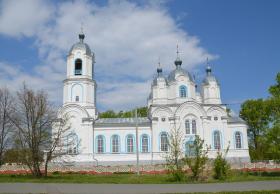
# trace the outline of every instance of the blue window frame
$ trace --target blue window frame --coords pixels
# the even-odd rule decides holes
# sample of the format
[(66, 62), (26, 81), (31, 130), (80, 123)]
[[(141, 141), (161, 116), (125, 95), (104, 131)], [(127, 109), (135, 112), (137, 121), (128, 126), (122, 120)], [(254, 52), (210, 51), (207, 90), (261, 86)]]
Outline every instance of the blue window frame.
[(186, 98), (187, 96), (187, 87), (185, 85), (181, 85), (179, 88), (179, 93), (181, 98)]
[(237, 131), (236, 133), (235, 131), (235, 148), (237, 149), (241, 149), (242, 147), (242, 136), (241, 132)]
[(120, 151), (120, 139), (118, 135), (113, 135), (111, 138), (111, 152), (114, 153), (119, 153)]
[(75, 132), (71, 132), (68, 136), (67, 134), (67, 145), (66, 143), (67, 149), (67, 153), (70, 154), (77, 154), (79, 153), (78, 146), (78, 136)]
[(185, 120), (185, 128), (186, 134), (190, 134), (190, 124), (189, 120)]
[(98, 135), (96, 139), (96, 145), (97, 143), (96, 150), (97, 148), (97, 153), (104, 153), (105, 151), (105, 137), (102, 135)]
[(189, 157), (191, 157), (195, 156), (194, 141), (187, 141), (185, 144), (185, 155)]
[(147, 134), (143, 134), (141, 137), (141, 152), (144, 153), (148, 153), (149, 151), (149, 136)]
[(127, 134), (126, 141), (126, 149), (127, 153), (133, 153), (134, 151), (134, 139), (133, 135), (129, 134), (128, 136)]
[(220, 150), (221, 148), (221, 133), (218, 131), (214, 131), (213, 136), (214, 149)]
[(197, 129), (196, 120), (192, 120), (192, 134), (196, 134), (197, 133)]
[(168, 136), (166, 132), (162, 132), (160, 136), (160, 151), (165, 152), (169, 151), (168, 150)]

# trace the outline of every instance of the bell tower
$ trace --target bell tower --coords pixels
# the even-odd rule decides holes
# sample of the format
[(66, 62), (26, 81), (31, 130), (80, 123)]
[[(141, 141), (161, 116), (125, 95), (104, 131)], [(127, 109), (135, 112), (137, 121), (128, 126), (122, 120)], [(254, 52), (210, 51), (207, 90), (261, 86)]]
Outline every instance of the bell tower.
[(79, 35), (79, 42), (75, 43), (71, 48), (67, 57), (67, 72), (66, 79), (62, 82), (64, 83), (63, 100), (63, 106), (66, 106), (70, 104), (75, 104), (81, 106), (87, 110), (91, 117), (96, 118), (96, 83), (94, 79), (94, 66), (95, 60), (94, 53), (91, 51), (89, 46), (84, 42), (85, 36), (82, 31)]

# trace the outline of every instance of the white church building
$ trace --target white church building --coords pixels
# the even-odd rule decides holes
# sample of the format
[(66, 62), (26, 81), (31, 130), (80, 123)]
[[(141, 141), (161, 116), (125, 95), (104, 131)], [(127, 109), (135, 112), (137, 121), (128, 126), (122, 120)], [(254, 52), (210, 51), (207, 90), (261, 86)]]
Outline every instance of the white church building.
[[(157, 74), (151, 84), (151, 90), (147, 101), (148, 111), (148, 117), (142, 118), (99, 118), (96, 106), (96, 96), (97, 84), (94, 78), (94, 72), (95, 56), (88, 45), (84, 42), (85, 34), (79, 34), (79, 41), (72, 46), (67, 57), (67, 73), (66, 78), (63, 82), (64, 86), (63, 91), (63, 105), (58, 114), (66, 114), (70, 117), (71, 129), (69, 135), (69, 139), (74, 140), (75, 143), (68, 146), (67, 151), (74, 162), (79, 162), (104, 164), (128, 164), (135, 163), (137, 155), (136, 145), (138, 145), (138, 150), (140, 163), (161, 163), (165, 161), (165, 154), (169, 151), (168, 144), (168, 135), (173, 128), (180, 130), (183, 135), (183, 143), (182, 148), (184, 153), (189, 154), (188, 145), (192, 144), (196, 135), (200, 136), (210, 148), (208, 154), (210, 158), (214, 158), (219, 150), (223, 151), (229, 146), (228, 159), (237, 162), (246, 162), (250, 160), (248, 148), (247, 129), (246, 123), (238, 117), (233, 117), (228, 114), (226, 110), (226, 106), (222, 103), (220, 95), (220, 87), (219, 83), (212, 73), (210, 66), (207, 67), (205, 77), (200, 87), (198, 87), (190, 73), (185, 70), (181, 61), (178, 55), (174, 65), (174, 69), (166, 78), (162, 73), (160, 66), (157, 70)], [(136, 127), (139, 132), (136, 134)], [(135, 140), (138, 135), (138, 141)]]

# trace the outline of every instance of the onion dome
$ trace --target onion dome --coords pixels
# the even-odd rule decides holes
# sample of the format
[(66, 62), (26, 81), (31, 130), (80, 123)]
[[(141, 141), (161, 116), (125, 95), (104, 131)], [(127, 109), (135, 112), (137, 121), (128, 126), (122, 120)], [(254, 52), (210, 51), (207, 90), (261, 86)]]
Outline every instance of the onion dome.
[(175, 61), (174, 62), (174, 63), (176, 67), (176, 69), (172, 71), (171, 72), (168, 77), (168, 82), (172, 82), (177, 80), (175, 79), (179, 76), (183, 76), (187, 77), (190, 81), (194, 82), (193, 76), (187, 71), (186, 71), (181, 67), (182, 63), (182, 61), (179, 56), (178, 45), (177, 46), (177, 57)]
[(162, 68), (160, 63), (159, 61), (157, 71), (157, 75), (154, 79), (152, 85), (153, 86), (158, 85), (158, 82), (162, 82), (161, 81), (166, 83), (167, 84), (166, 78), (163, 76), (162, 72)]
[(69, 52), (69, 55), (73, 53), (73, 51), (78, 50), (80, 50), (85, 51), (86, 55), (92, 55), (91, 49), (90, 48), (88, 44), (84, 43), (84, 41), (85, 35), (82, 33), (80, 33), (79, 36), (79, 42), (75, 43), (71, 48)]
[(203, 81), (203, 85), (209, 85), (211, 81), (212, 82), (216, 82), (219, 86), (219, 84), (216, 78), (212, 73), (212, 70), (208, 62), (208, 58), (207, 61), (206, 75), (205, 79)]

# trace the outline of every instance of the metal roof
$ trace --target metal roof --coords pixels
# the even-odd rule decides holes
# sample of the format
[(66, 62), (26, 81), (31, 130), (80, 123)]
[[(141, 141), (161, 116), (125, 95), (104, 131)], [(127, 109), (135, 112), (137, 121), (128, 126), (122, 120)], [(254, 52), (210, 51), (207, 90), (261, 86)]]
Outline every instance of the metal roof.
[(181, 66), (177, 66), (176, 69), (171, 72), (168, 77), (168, 82), (171, 82), (176, 81), (176, 77), (180, 75), (182, 75), (188, 77), (190, 81), (194, 82), (193, 78), (190, 73), (184, 70)]
[(229, 116), (231, 117), (228, 117), (228, 123), (235, 123), (233, 124), (237, 123), (246, 124), (246, 122), (242, 119), (239, 117), (234, 116), (236, 117)]
[(84, 50), (86, 53), (86, 55), (91, 55), (92, 53), (90, 48), (89, 45), (83, 42), (79, 42), (75, 44), (71, 47), (71, 48), (69, 52), (70, 55), (74, 50)]
[(101, 118), (95, 121), (95, 126), (98, 127), (118, 127), (122, 126), (123, 127), (135, 127), (136, 125), (136, 121), (138, 122), (138, 126), (145, 127), (150, 127), (151, 125), (151, 124), (150, 120), (146, 117), (138, 117), (140, 118), (135, 119), (137, 118)]

